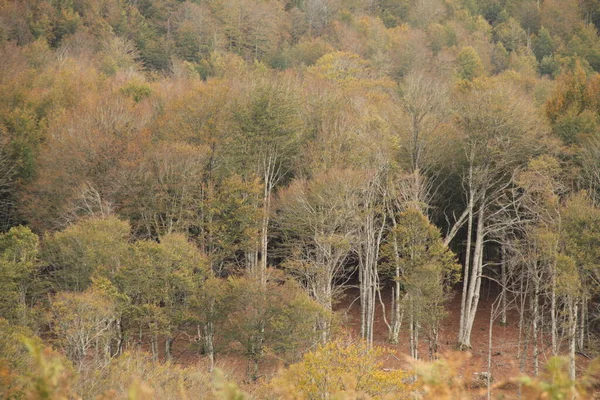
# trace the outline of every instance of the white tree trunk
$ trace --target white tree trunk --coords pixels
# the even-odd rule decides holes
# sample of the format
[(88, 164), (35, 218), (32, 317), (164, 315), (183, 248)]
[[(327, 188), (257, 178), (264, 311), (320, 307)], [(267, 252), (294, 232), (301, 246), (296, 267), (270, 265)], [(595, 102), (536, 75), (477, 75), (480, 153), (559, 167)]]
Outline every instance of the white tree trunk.
[(551, 315), (551, 337), (552, 353), (555, 357), (558, 353), (558, 338), (557, 315), (556, 276), (555, 271), (556, 267), (554, 264), (551, 273), (551, 307), (550, 311)]
[(534, 276), (534, 290), (532, 298), (530, 300), (532, 303), (532, 331), (533, 353), (533, 373), (536, 377), (539, 373), (539, 356), (538, 345), (539, 337), (538, 339), (539, 313), (539, 280), (538, 276)]
[(460, 333), (459, 342), (459, 347), (463, 349), (471, 348), (470, 342), (472, 329), (478, 305), (480, 294), (482, 267), (483, 269), (483, 251), (485, 232), (484, 233), (485, 202), (485, 198), (482, 198), (482, 203), (479, 210), (478, 215), (476, 238), (469, 279), (466, 295), (466, 302), (465, 307), (461, 311), (463, 314), (463, 328)]
[[(401, 291), (400, 278), (401, 274), (400, 267), (400, 261), (398, 253), (398, 244), (395, 230), (393, 236), (393, 241), (395, 264), (394, 285), (392, 299), (392, 315), (388, 339), (390, 343), (395, 344), (399, 343), (399, 334), (402, 322), (401, 301)], [(392, 218), (394, 229), (397, 226), (395, 218)]]
[(365, 198), (364, 209), (366, 213), (362, 225), (359, 229), (359, 240), (358, 249), (360, 289), (361, 311), (361, 335), (370, 347), (373, 342), (373, 329), (377, 294), (379, 289), (378, 270), (378, 265), (379, 251), (382, 240), (386, 222), (386, 218), (384, 214), (378, 215), (376, 209), (376, 198), (377, 182), (374, 180), (379, 178), (376, 176), (367, 191)]
[(569, 295), (567, 299), (568, 304), (568, 308), (569, 344), (569, 375), (571, 380), (575, 382), (576, 376), (576, 360), (575, 356), (576, 350), (576, 344), (577, 340), (576, 336), (577, 330), (577, 322), (578, 308), (576, 299)]
[(506, 326), (507, 322), (507, 269), (506, 262), (507, 254), (504, 244), (502, 244), (501, 257), (502, 257), (501, 262), (501, 286), (502, 284), (501, 293), (501, 324)]
[(469, 175), (469, 199), (467, 207), (468, 216), (467, 227), (467, 237), (465, 255), (465, 261), (463, 279), (463, 284), (461, 302), (461, 307), (459, 331), (458, 341), (460, 346), (462, 342), (462, 339), (465, 335), (466, 324), (467, 308), (467, 298), (471, 265), (471, 248), (473, 224), (474, 196), (474, 192), (472, 188), (472, 168), (470, 168)]

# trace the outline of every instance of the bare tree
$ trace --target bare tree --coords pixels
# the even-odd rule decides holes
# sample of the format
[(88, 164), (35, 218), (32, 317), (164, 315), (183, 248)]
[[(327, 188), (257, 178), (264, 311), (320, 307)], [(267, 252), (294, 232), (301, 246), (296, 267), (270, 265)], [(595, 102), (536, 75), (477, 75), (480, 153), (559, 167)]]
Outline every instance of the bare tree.
[(399, 103), (401, 111), (400, 118), (402, 125), (398, 130), (401, 138), (400, 157), (408, 172), (407, 177), (403, 180), (405, 189), (401, 192), (414, 204), (426, 209), (434, 192), (434, 183), (435, 179), (433, 167), (439, 160), (439, 153), (443, 147), (433, 143), (444, 138), (442, 127), (449, 115), (447, 105), (449, 97), (447, 87), (430, 76), (420, 71), (412, 71), (405, 79), (401, 88)]
[(0, 230), (5, 231), (13, 225), (15, 198), (17, 171), (16, 166), (10, 156), (9, 141), (5, 138), (0, 138)]
[(361, 335), (371, 346), (373, 341), (373, 329), (376, 303), (379, 290), (379, 275), (378, 270), (379, 254), (386, 225), (387, 218), (382, 200), (381, 190), (383, 170), (367, 172), (364, 185), (361, 189), (357, 224), (357, 234), (355, 246), (355, 250), (358, 261), (358, 265), (361, 311)]
[(467, 237), (465, 255), (465, 264), (461, 305), (461, 318), (458, 339), (460, 348), (469, 348), (471, 332), (479, 301), (482, 274), (484, 265), (484, 246), (490, 238), (517, 221), (511, 218), (500, 220), (496, 217), (515, 207), (516, 198), (510, 194), (515, 172), (526, 162), (529, 155), (539, 152), (543, 144), (541, 138), (545, 131), (541, 120), (528, 103), (527, 99), (513, 91), (493, 88), (473, 91), (457, 109), (457, 125), (464, 135), (462, 148), (463, 156), (463, 166), (460, 172), (466, 199), (466, 208), (451, 229), (446, 241), (448, 243), (464, 223), (467, 222)]
[[(343, 289), (353, 270), (347, 263), (354, 244), (357, 229), (355, 214), (359, 204), (358, 188), (361, 184), (362, 174), (349, 170), (334, 170), (320, 174), (309, 181), (302, 179), (297, 180), (281, 193), (276, 221), (284, 235), (286, 244), (290, 248), (291, 256), (285, 261), (284, 266), (299, 279), (311, 296), (329, 312), (333, 310), (333, 303)], [(319, 320), (316, 327), (321, 333), (323, 343), (329, 339), (329, 320)]]

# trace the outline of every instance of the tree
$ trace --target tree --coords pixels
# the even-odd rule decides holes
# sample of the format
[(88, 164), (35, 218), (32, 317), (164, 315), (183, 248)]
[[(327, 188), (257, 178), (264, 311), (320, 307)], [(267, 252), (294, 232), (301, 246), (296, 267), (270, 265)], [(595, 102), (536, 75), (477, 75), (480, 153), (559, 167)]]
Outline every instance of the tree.
[(444, 139), (444, 125), (447, 121), (448, 91), (444, 84), (421, 72), (413, 71), (406, 76), (400, 90), (399, 105), (404, 115), (401, 126), (398, 133), (400, 137), (400, 161), (407, 171), (409, 176), (409, 188), (405, 190), (407, 199), (415, 205), (419, 204), (426, 208), (434, 191), (433, 182), (435, 178), (433, 168), (439, 159), (439, 141)]
[(415, 389), (415, 385), (406, 383), (409, 373), (400, 369), (387, 370), (383, 368), (382, 358), (392, 355), (392, 351), (382, 347), (372, 347), (363, 342), (353, 343), (345, 343), (341, 341), (334, 341), (321, 345), (313, 351), (306, 354), (300, 362), (292, 365), (273, 379), (269, 386), (269, 390), (284, 398), (306, 398), (323, 399), (332, 396), (349, 396), (353, 398), (383, 398), (389, 396), (400, 399), (411, 397), (411, 392)]
[(0, 209), (3, 210), (0, 216), (0, 223), (4, 230), (5, 230), (12, 225), (15, 204), (16, 190), (17, 166), (11, 156), (11, 150), (7, 140), (5, 138), (0, 140)]
[[(563, 218), (562, 231), (562, 248), (564, 265), (567, 270), (564, 275), (566, 290), (566, 302), (569, 318), (569, 333), (571, 360), (571, 375), (574, 379), (574, 348), (584, 349), (585, 344), (586, 331), (588, 324), (588, 315), (589, 299), (597, 294), (600, 275), (600, 254), (598, 254), (598, 245), (600, 241), (600, 210), (592, 204), (588, 195), (584, 192), (579, 192), (568, 199), (561, 213)], [(576, 314), (578, 309), (580, 314)]]
[(274, 1), (261, 2), (253, 0), (221, 0), (212, 3), (214, 13), (222, 25), (222, 29), (226, 38), (226, 48), (230, 51), (236, 52), (247, 60), (259, 60), (275, 51), (285, 34), (285, 23), (283, 7), (282, 3)]
[(214, 17), (209, 8), (205, 4), (200, 5), (193, 3), (182, 3), (175, 15), (173, 23), (175, 25), (174, 34), (174, 38), (176, 50), (179, 56), (186, 61), (197, 62), (208, 57), (211, 51), (218, 49), (223, 47), (225, 41)]
[(457, 74), (459, 78), (465, 81), (469, 82), (478, 77), (482, 75), (484, 70), (482, 62), (476, 50), (470, 46), (462, 48), (457, 57), (458, 69)]
[(129, 330), (137, 329), (141, 338), (145, 334), (150, 338), (154, 358), (158, 357), (158, 337), (162, 334), (166, 336), (164, 345), (166, 358), (170, 360), (175, 331), (188, 317), (187, 311), (197, 283), (208, 277), (206, 260), (196, 247), (181, 234), (172, 234), (161, 237), (159, 243), (152, 241), (137, 241), (131, 248), (127, 264), (120, 271), (115, 280), (119, 288), (130, 300), (131, 306), (127, 311), (129, 319)]
[(77, 291), (83, 291), (90, 285), (92, 276), (96, 274), (113, 280), (123, 265), (128, 249), (128, 242), (130, 235), (130, 224), (115, 217), (110, 217), (105, 219), (87, 219), (68, 227), (64, 231), (48, 234), (44, 238), (41, 254), (43, 259), (50, 267), (51, 281), (56, 290)]
[(211, 276), (209, 270), (209, 276), (204, 280), (198, 280), (189, 300), (189, 319), (197, 324), (198, 337), (197, 338), (201, 343), (202, 353), (207, 356), (209, 363), (208, 369), (210, 373), (213, 371), (218, 350), (216, 342), (218, 337), (219, 329), (222, 329), (229, 315), (234, 309), (234, 307), (227, 280)]
[(491, 62), (493, 66), (493, 71), (496, 75), (500, 73), (508, 68), (510, 59), (510, 55), (502, 44), (503, 43), (497, 42), (492, 51), (491, 58)]
[(25, 326), (29, 322), (27, 318), (28, 308), (32, 303), (34, 297), (40, 264), (38, 259), (39, 241), (37, 236), (27, 227), (20, 226), (11, 228), (8, 232), (0, 235), (0, 283), (3, 295), (0, 301), (0, 316), (16, 324)]
[(139, 236), (153, 238), (172, 233), (187, 233), (193, 228), (197, 220), (196, 216), (198, 211), (202, 209), (202, 182), (204, 175), (204, 169), (209, 155), (207, 150), (201, 147), (187, 144), (166, 142), (157, 144), (140, 163), (135, 175), (133, 187), (128, 189), (127, 198), (124, 203), (129, 203), (124, 212), (134, 220), (136, 230)]
[(527, 41), (527, 33), (515, 19), (510, 18), (506, 21), (498, 24), (494, 27), (494, 35), (497, 41), (503, 44), (504, 48), (509, 52), (518, 51)]
[[(389, 272), (394, 282), (394, 294), (399, 293), (393, 297), (392, 310), (404, 309), (409, 319), (410, 349), (412, 358), (418, 358), (418, 343), (419, 333), (422, 329), (429, 344), (429, 358), (435, 358), (437, 351), (437, 341), (440, 324), (445, 315), (444, 304), (449, 297), (451, 285), (455, 282), (459, 268), (452, 253), (443, 243), (439, 230), (417, 209), (411, 207), (398, 216), (397, 223), (387, 238), (383, 251), (388, 260)], [(389, 340), (393, 343), (398, 343), (398, 335), (402, 318), (394, 317), (389, 327), (390, 331)]]
[(542, 26), (546, 27), (551, 35), (563, 39), (561, 40), (567, 41), (575, 31), (581, 29), (584, 25), (584, 21), (580, 18), (578, 2), (570, 0), (564, 2), (560, 2), (556, 0), (548, 0), (541, 2), (540, 13), (540, 22)]
[(537, 59), (541, 62), (544, 57), (548, 57), (552, 56), (555, 50), (556, 45), (553, 39), (548, 30), (544, 26), (539, 30), (538, 36), (534, 37), (533, 46), (533, 51)]
[(248, 376), (255, 381), (258, 377), (260, 362), (268, 355), (274, 356), (288, 362), (296, 361), (307, 350), (315, 346), (321, 337), (314, 329), (315, 323), (319, 318), (326, 318), (326, 311), (308, 297), (295, 281), (273, 270), (267, 270), (268, 275), (265, 287), (252, 276), (229, 279), (228, 284), (234, 306), (232, 312), (228, 314), (225, 330), (225, 336), (242, 347), (242, 351), (248, 360)]
[(114, 301), (105, 293), (93, 285), (85, 291), (78, 293), (61, 292), (55, 295), (50, 302), (50, 312), (49, 323), (53, 333), (57, 338), (55, 344), (59, 346), (74, 363), (80, 372), (90, 354), (90, 350), (94, 349), (95, 356), (107, 363), (111, 355), (110, 345), (115, 333), (115, 323), (117, 315)]
[[(256, 204), (262, 190), (259, 178), (241, 169), (235, 163), (241, 160), (231, 154), (230, 142), (236, 138), (232, 133), (235, 125), (232, 102), (240, 96), (239, 89), (226, 79), (214, 79), (204, 82), (184, 77), (173, 82), (178, 88), (175, 94), (168, 91), (163, 95), (169, 99), (155, 126), (157, 136), (161, 138), (163, 146), (154, 148), (139, 168), (143, 183), (137, 183), (133, 194), (125, 193), (127, 208), (121, 212), (151, 228), (149, 234), (164, 224), (162, 219), (173, 220), (173, 228), (189, 235), (208, 258), (215, 273), (220, 275), (225, 274), (228, 263), (234, 265), (239, 262), (239, 252), (251, 252), (255, 245), (262, 213)], [(231, 66), (223, 66), (227, 73), (231, 73)], [(156, 190), (149, 190), (148, 185), (153, 186)]]
[[(97, 82), (80, 81), (80, 77), (68, 76), (66, 72), (60, 78), (72, 84), (77, 81), (87, 88), (84, 99), (68, 91), (79, 92), (72, 87), (61, 88), (58, 84), (54, 89), (56, 98), (67, 97), (72, 104), (66, 104), (64, 112), (57, 112), (48, 129), (48, 136), (38, 158), (35, 178), (28, 182), (24, 198), (23, 212), (32, 226), (39, 231), (63, 229), (79, 220), (92, 217), (103, 218), (112, 215), (113, 210), (118, 207), (118, 193), (131, 183), (128, 179), (131, 166), (136, 165), (149, 137), (141, 132), (147, 121), (149, 109), (121, 95), (114, 97), (96, 90), (90, 90)], [(71, 65), (73, 71), (83, 74), (82, 69)], [(95, 72), (88, 75), (98, 77)]]
[(356, 229), (355, 252), (358, 262), (358, 270), (361, 312), (361, 336), (368, 345), (372, 345), (373, 341), (375, 308), (380, 288), (379, 281), (378, 265), (380, 257), (380, 251), (387, 220), (387, 215), (382, 194), (384, 171), (365, 171), (363, 184), (359, 190), (359, 211), (356, 220)]
[[(517, 93), (502, 89), (493, 87), (485, 89), (474, 89), (468, 96), (468, 100), (460, 106), (456, 122), (458, 127), (465, 136), (461, 145), (464, 158), (462, 169), (459, 173), (464, 186), (467, 206), (450, 231), (445, 240), (448, 244), (463, 224), (467, 222), (467, 233), (459, 341), (459, 346), (470, 348), (470, 334), (478, 304), (483, 268), (483, 249), (487, 239), (498, 236), (515, 226), (518, 221), (511, 212), (520, 199), (519, 193), (511, 190), (515, 171), (526, 164), (529, 157), (540, 153), (547, 144), (544, 139), (545, 131), (544, 126), (536, 112), (528, 108), (529, 104), (526, 99)], [(475, 233), (475, 244), (471, 243)]]
[[(534, 346), (536, 346), (538, 314), (541, 291), (550, 292), (550, 306), (552, 349), (554, 355), (558, 355), (558, 326), (557, 321), (558, 315), (557, 292), (557, 259), (559, 250), (562, 219), (560, 203), (560, 197), (566, 190), (561, 178), (561, 165), (557, 159), (548, 155), (543, 155), (530, 161), (528, 167), (517, 176), (516, 183), (525, 190), (526, 195), (522, 204), (523, 212), (532, 216), (530, 223), (524, 226), (521, 236), (524, 244), (529, 241), (530, 251), (523, 251), (525, 264), (529, 267), (526, 272), (526, 277), (518, 277), (518, 279), (530, 279), (533, 272), (533, 286), (534, 294), (530, 299), (533, 305), (534, 331)], [(506, 297), (506, 278), (503, 274), (503, 290)], [(541, 283), (550, 279), (549, 287)], [(534, 358), (537, 359), (537, 349), (534, 349)], [(503, 309), (503, 315), (507, 312)]]
[[(361, 175), (351, 170), (332, 170), (315, 175), (311, 180), (298, 179), (280, 193), (276, 221), (282, 232), (289, 255), (284, 264), (285, 269), (298, 279), (317, 303), (330, 313), (352, 270), (347, 264), (352, 252), (356, 231), (356, 225), (353, 221), (359, 200), (356, 188), (360, 186)], [(317, 321), (317, 328), (321, 333), (323, 344), (330, 338), (330, 320)]]
[(291, 173), (294, 158), (297, 154), (302, 127), (296, 96), (290, 82), (266, 82), (250, 88), (234, 116), (237, 129), (233, 144), (236, 153), (232, 155), (235, 159), (240, 172), (247, 180), (259, 179), (263, 187), (263, 194), (257, 201), (262, 209), (259, 242), (257, 247), (249, 257), (249, 269), (265, 286), (266, 272), (268, 261), (268, 236), (271, 208), (272, 195), (276, 187)]

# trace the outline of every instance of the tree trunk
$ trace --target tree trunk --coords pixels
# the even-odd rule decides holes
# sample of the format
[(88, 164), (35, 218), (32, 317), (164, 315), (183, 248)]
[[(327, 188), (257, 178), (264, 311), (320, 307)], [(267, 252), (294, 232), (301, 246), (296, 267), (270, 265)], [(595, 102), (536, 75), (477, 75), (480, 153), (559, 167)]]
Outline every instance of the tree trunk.
[(568, 296), (567, 300), (568, 304), (569, 336), (569, 376), (572, 381), (575, 381), (576, 377), (576, 358), (575, 360), (576, 347), (577, 337), (576, 339), (577, 327), (577, 318), (578, 312), (577, 301), (572, 296)]
[(552, 353), (555, 357), (558, 353), (558, 335), (557, 318), (557, 314), (556, 283), (556, 276), (555, 272), (556, 266), (554, 265), (551, 272), (552, 273), (551, 280), (551, 307), (550, 311), (551, 315), (551, 335)]
[[(386, 220), (385, 215), (378, 217), (375, 207), (375, 192), (376, 188), (370, 187), (366, 195), (365, 208), (366, 213), (363, 226), (360, 228), (362, 235), (358, 248), (361, 310), (361, 337), (366, 340), (367, 344), (371, 346), (373, 342), (373, 328), (378, 289), (378, 272), (377, 265), (379, 254), (379, 250), (381, 243)], [(376, 181), (371, 183), (373, 186), (377, 185)]]
[(416, 312), (414, 306), (414, 300), (411, 296), (410, 301), (410, 313), (411, 311), (410, 320), (410, 351), (412, 359), (418, 359), (418, 322), (416, 316)]
[(437, 359), (438, 347), (438, 329), (436, 326), (435, 328), (431, 328), (430, 331), (428, 340), (429, 356), (430, 361), (436, 360)]
[(392, 296), (392, 315), (388, 339), (390, 343), (395, 344), (399, 343), (399, 334), (402, 322), (401, 301), (401, 288), (400, 279), (401, 275), (400, 266), (400, 261), (398, 251), (398, 244), (395, 229), (397, 225), (395, 217), (392, 220), (394, 229), (393, 238), (394, 255), (395, 263), (394, 286)]
[(151, 338), (151, 344), (152, 358), (154, 362), (157, 362), (158, 360), (158, 348), (157, 339), (156, 335), (153, 334)]
[(501, 266), (501, 286), (502, 284), (501, 293), (501, 325), (507, 325), (507, 281), (506, 258), (506, 249), (503, 243), (502, 245)]
[(266, 287), (267, 254), (268, 244), (268, 227), (270, 218), (270, 211), (272, 187), (272, 177), (270, 173), (271, 163), (271, 159), (269, 158), (268, 172), (265, 173), (264, 180), (263, 211), (260, 244), (260, 256), (256, 278), (257, 277), (262, 287)]
[(539, 373), (539, 358), (538, 343), (539, 339), (538, 337), (539, 315), (539, 280), (538, 276), (534, 276), (534, 290), (532, 298), (530, 300), (532, 303), (532, 324), (533, 366), (533, 373), (536, 377)]
[(203, 341), (204, 351), (207, 356), (209, 360), (209, 372), (212, 372), (214, 369), (215, 360), (214, 353), (214, 329), (213, 324), (209, 322), (209, 323), (204, 324), (203, 331)]
[(462, 308), (460, 313), (464, 313), (463, 322), (463, 327), (459, 341), (459, 346), (462, 350), (471, 348), (470, 338), (479, 300), (481, 283), (481, 277), (483, 265), (483, 257), (484, 235), (485, 237), (484, 226), (485, 195), (484, 193), (478, 215), (476, 238), (472, 263), (472, 267), (470, 273), (468, 287), (466, 294), (466, 303), (463, 312)]
[(578, 341), (578, 347), (579, 351), (584, 351), (585, 340), (586, 322), (587, 317), (586, 313), (587, 309), (587, 299), (585, 295), (581, 299), (581, 307), (579, 324)]
[[(468, 208), (467, 237), (465, 255), (465, 262), (463, 278), (463, 283), (461, 303), (461, 309), (458, 341), (461, 348), (462, 342), (465, 335), (467, 310), (467, 298), (468, 290), (471, 265), (471, 246), (472, 238), (473, 220), (474, 198), (474, 191), (470, 187), (469, 196)], [(469, 175), (469, 186), (472, 187), (472, 168), (470, 168)]]
[(493, 335), (494, 305), (491, 306), (490, 313), (489, 321), (488, 342), (488, 346), (487, 369), (487, 400), (491, 400), (491, 384), (492, 362), (492, 353)]
[(167, 336), (167, 338), (165, 338), (165, 360), (167, 361), (171, 361), (172, 359), (172, 349), (173, 339), (171, 336)]

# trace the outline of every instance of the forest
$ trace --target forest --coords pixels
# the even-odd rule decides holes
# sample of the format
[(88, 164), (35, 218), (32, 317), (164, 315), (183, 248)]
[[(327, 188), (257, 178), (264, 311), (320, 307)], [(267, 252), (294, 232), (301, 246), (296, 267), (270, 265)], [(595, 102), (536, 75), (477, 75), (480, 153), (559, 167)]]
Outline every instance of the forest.
[(0, 0), (0, 399), (462, 399), (483, 398), (592, 399), (600, 385), (600, 262), (600, 0)]

